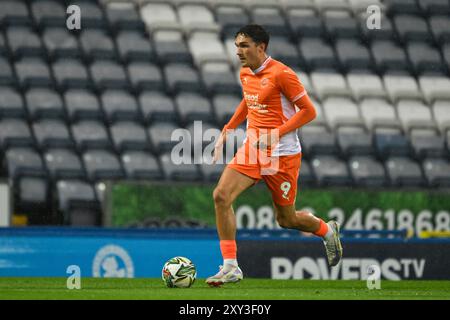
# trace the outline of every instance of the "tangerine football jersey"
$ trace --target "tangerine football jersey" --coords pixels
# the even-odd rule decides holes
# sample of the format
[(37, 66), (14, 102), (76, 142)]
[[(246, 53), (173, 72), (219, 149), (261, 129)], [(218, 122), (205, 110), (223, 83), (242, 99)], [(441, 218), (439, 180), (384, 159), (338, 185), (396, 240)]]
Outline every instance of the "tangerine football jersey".
[[(279, 127), (291, 118), (299, 109), (292, 103), (306, 95), (306, 91), (294, 71), (282, 63), (270, 57), (268, 57), (260, 67), (254, 71), (247, 67), (241, 68), (240, 75), (240, 79), (242, 84), (243, 96), (248, 109), (247, 120), (247, 129), (273, 129)], [(301, 152), (301, 146), (295, 129), (281, 137), (279, 143), (272, 153), (273, 156), (279, 156), (296, 154)]]

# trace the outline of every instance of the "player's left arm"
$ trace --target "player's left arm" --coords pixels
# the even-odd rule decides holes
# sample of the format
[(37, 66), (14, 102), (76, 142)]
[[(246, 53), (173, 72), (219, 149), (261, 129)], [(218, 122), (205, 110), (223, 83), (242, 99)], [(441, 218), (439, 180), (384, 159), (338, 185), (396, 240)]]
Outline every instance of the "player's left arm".
[(277, 81), (284, 96), (288, 98), (293, 105), (293, 107), (297, 106), (300, 110), (283, 124), (278, 127), (279, 138), (286, 134), (299, 128), (312, 121), (316, 116), (315, 108), (306, 91), (295, 73), (290, 69), (284, 69), (278, 74)]

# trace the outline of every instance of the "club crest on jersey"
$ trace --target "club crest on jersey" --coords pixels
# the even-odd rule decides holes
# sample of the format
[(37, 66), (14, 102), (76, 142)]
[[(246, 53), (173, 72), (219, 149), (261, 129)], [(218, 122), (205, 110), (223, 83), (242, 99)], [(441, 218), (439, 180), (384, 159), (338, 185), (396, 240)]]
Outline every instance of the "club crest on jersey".
[(262, 88), (266, 87), (268, 85), (269, 81), (269, 79), (267, 78), (263, 78), (260, 83), (261, 87)]

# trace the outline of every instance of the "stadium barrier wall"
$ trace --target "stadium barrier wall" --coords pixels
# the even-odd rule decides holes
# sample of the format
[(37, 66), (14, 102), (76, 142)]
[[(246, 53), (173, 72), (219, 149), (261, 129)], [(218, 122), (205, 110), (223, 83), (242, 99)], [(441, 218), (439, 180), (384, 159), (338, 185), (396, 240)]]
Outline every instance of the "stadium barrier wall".
[[(217, 235), (215, 229), (137, 229), (91, 228), (82, 229), (70, 228), (0, 228), (0, 277), (67, 277), (67, 267), (75, 265), (81, 269), (81, 277), (160, 277), (163, 264), (170, 258), (177, 256), (185, 256), (191, 259), (197, 267), (198, 277), (203, 278), (215, 273), (222, 262)], [(238, 232), (238, 259), (246, 277), (282, 279), (367, 279), (369, 266), (374, 265), (380, 268), (382, 279), (396, 280), (407, 279), (450, 279), (450, 241), (445, 239), (359, 238), (343, 238), (344, 257), (341, 263), (333, 269), (327, 266), (323, 242), (318, 238), (301, 236), (297, 231), (270, 231), (250, 230)]]
[[(325, 220), (334, 219), (340, 223), (343, 229), (350, 230), (407, 230), (413, 234), (420, 235), (422, 231), (450, 232), (450, 191), (412, 190), (408, 191), (360, 189), (307, 189), (299, 190), (296, 200), (296, 209), (306, 208)], [(129, 226), (154, 226), (183, 227), (196, 226), (215, 227), (214, 206), (212, 196), (214, 185), (117, 182), (108, 184), (106, 194), (105, 225), (114, 227)], [(234, 207), (238, 229), (281, 229), (275, 219), (270, 195), (266, 187), (262, 183), (245, 191), (235, 202)]]

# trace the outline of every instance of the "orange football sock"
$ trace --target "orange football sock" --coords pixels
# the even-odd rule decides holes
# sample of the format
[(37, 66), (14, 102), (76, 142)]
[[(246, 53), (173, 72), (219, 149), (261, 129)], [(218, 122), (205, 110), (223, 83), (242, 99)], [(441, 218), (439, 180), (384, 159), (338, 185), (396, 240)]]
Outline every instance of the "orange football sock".
[(222, 253), (223, 259), (236, 259), (237, 255), (237, 248), (236, 241), (234, 240), (221, 240), (220, 243), (220, 248)]
[(320, 222), (319, 228), (315, 233), (314, 231), (314, 235), (324, 238), (328, 231), (328, 225), (323, 220), (319, 218)]

